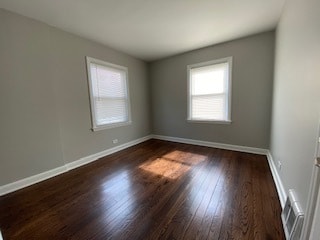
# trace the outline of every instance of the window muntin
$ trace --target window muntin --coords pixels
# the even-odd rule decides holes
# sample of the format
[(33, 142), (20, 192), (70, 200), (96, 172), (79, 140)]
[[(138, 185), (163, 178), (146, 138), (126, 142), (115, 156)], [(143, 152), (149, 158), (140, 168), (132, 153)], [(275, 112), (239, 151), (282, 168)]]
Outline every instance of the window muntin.
[(98, 130), (130, 124), (130, 108), (128, 86), (128, 72), (126, 67), (113, 64), (92, 58), (87, 57), (87, 62), (88, 76), (90, 92), (91, 110), (93, 130)]
[(232, 57), (222, 59), (191, 65), (188, 66), (188, 82), (189, 86), (188, 103), (188, 120), (194, 121), (217, 122), (231, 122), (231, 79)]

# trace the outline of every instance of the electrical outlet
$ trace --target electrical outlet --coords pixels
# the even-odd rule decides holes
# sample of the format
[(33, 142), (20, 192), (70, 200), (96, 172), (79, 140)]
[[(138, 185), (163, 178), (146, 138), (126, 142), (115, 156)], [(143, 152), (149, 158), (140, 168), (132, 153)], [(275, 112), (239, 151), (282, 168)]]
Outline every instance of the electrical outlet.
[(278, 161), (278, 169), (281, 170), (282, 165), (280, 161)]
[(118, 139), (114, 139), (112, 140), (113, 144), (117, 144), (118, 143)]

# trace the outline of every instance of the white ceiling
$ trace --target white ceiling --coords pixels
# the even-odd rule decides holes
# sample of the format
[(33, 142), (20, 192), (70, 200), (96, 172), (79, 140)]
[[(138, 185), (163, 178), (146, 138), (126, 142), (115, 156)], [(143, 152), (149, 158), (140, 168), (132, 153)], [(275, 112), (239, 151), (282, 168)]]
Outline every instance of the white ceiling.
[(280, 17), (282, 8), (285, 0), (0, 0), (0, 7), (41, 21), (53, 26), (98, 42), (143, 60), (150, 61), (195, 49), (253, 34), (274, 29)]

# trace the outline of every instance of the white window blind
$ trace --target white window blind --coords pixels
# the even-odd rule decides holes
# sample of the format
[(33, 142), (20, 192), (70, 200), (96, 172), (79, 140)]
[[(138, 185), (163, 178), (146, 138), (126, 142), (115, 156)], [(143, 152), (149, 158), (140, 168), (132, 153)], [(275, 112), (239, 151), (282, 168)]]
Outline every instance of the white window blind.
[(231, 58), (217, 60), (188, 66), (189, 76), (189, 113), (188, 120), (205, 121), (230, 121), (231, 80)]
[(87, 58), (90, 92), (91, 108), (93, 125), (93, 129), (97, 130), (130, 123), (129, 98), (127, 80), (127, 69), (124, 67), (105, 62), (91, 58)]

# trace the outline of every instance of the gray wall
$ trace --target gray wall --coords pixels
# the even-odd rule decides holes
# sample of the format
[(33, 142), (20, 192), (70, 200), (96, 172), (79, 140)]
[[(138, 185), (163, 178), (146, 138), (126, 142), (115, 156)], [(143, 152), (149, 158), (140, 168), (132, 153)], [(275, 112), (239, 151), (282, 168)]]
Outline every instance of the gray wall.
[[(152, 91), (152, 113), (153, 133), (163, 135), (232, 144), (252, 147), (265, 148), (269, 147), (270, 122), (274, 57), (274, 32), (268, 32), (189, 52), (162, 60), (154, 62), (150, 64), (150, 72)], [(232, 124), (219, 124), (191, 123), (186, 121), (187, 117), (187, 65), (226, 57), (233, 56), (232, 102)]]
[(316, 0), (288, 0), (279, 25), (277, 29), (274, 92), (273, 103), (273, 110), (271, 138), (271, 151), (276, 164), (280, 160), (282, 164), (281, 170), (278, 170), (284, 184), (286, 190), (293, 188), (296, 190), (304, 208), (306, 207), (308, 193), (316, 144), (319, 119), (320, 101), (320, 70), (319, 66), (320, 58), (320, 16), (319, 12), (320, 6), (320, 1)]
[(0, 185), (47, 170), (63, 165), (62, 152), (60, 143), (58, 115), (56, 110), (55, 95), (53, 88), (51, 65), (51, 57), (48, 53), (50, 34), (50, 29), (44, 25), (10, 13), (0, 10), (0, 107), (1, 111), (0, 124), (0, 159), (1, 163), (0, 172)]
[[(114, 146), (111, 140), (117, 138), (120, 144), (151, 134), (149, 111), (149, 85), (147, 75), (147, 64), (141, 61), (94, 43), (56, 29), (52, 29), (51, 34), (54, 38), (51, 44), (51, 48), (53, 52), (53, 65), (55, 66), (53, 70), (55, 91), (58, 109), (58, 113), (60, 124), (62, 146), (65, 160), (69, 162)], [(94, 132), (91, 131), (91, 121), (85, 60), (85, 56), (89, 56), (116, 64), (128, 67), (129, 89), (130, 94), (132, 125)]]
[[(57, 167), (97, 152), (113, 147), (112, 139), (118, 138), (120, 144), (148, 135), (150, 131), (149, 97), (147, 75), (147, 64), (134, 58), (106, 47), (59, 30), (39, 22), (0, 9), (0, 107), (1, 111), (0, 124), (0, 186)], [(132, 125), (96, 132), (91, 132), (90, 108), (85, 63), (85, 55), (128, 67), (132, 115)]]

